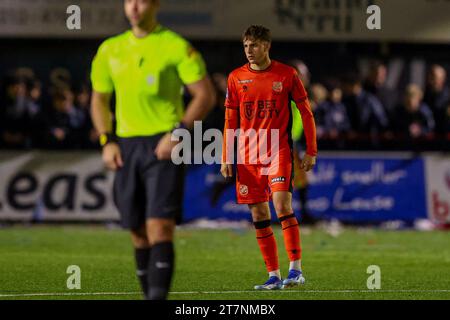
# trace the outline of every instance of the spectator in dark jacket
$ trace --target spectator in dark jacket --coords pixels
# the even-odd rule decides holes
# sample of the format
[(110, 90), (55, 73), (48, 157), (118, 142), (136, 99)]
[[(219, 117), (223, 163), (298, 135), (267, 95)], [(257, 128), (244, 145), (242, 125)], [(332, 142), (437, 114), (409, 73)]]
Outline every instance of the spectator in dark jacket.
[(346, 108), (352, 131), (363, 137), (369, 136), (372, 144), (377, 144), (381, 134), (389, 126), (389, 121), (385, 111), (381, 103), (376, 96), (373, 95), (363, 89), (361, 81), (357, 75), (348, 75), (343, 78), (343, 86), (342, 86), (344, 95), (343, 102)]
[(383, 106), (388, 116), (393, 117), (394, 109), (398, 101), (397, 92), (393, 89), (388, 87), (387, 82), (388, 70), (387, 66), (383, 63), (378, 61), (373, 61), (370, 65), (368, 74), (364, 82), (363, 86), (364, 90), (376, 96)]
[(317, 113), (322, 114), (323, 128), (325, 132), (326, 137), (329, 139), (335, 140), (350, 130), (350, 123), (345, 105), (342, 102), (342, 91), (337, 81), (331, 80), (326, 83), (326, 87), (328, 92), (328, 96), (326, 101), (322, 102), (317, 108)]
[(436, 120), (437, 130), (441, 132), (445, 131), (445, 126), (443, 114), (445, 113), (444, 109), (445, 109), (450, 99), (450, 94), (449, 89), (446, 85), (446, 79), (447, 75), (446, 71), (442, 66), (438, 65), (432, 65), (429, 71), (427, 79), (427, 85), (424, 98), (424, 102), (430, 107)]
[(426, 103), (422, 102), (423, 94), (422, 90), (416, 84), (411, 84), (406, 88), (403, 101), (396, 109), (395, 121), (394, 124), (393, 131), (403, 138), (412, 139), (424, 138), (433, 133), (435, 127), (435, 123), (432, 112)]
[(83, 127), (82, 130), (82, 148), (98, 148), (99, 135), (93, 126), (90, 113), (90, 104), (91, 94), (90, 87), (86, 84), (82, 83), (78, 88), (75, 95), (75, 106), (80, 112), (82, 116)]
[(42, 121), (43, 139), (42, 144), (46, 147), (52, 149), (69, 149), (80, 148), (83, 144), (83, 137), (86, 119), (82, 111), (74, 106), (74, 93), (68, 88), (60, 88), (53, 90), (52, 103), (52, 110), (47, 114), (42, 114)]
[(40, 110), (40, 106), (33, 101), (30, 97), (29, 90), (29, 84), (27, 79), (13, 75), (6, 78), (3, 102), (0, 103), (1, 113), (0, 119), (1, 139), (4, 147), (11, 148), (31, 148), (31, 138), (38, 114)]

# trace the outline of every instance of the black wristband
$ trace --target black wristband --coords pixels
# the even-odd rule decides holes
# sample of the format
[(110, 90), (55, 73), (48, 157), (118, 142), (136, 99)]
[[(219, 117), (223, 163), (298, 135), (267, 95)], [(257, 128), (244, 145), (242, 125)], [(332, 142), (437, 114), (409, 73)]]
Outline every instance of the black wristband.
[(171, 131), (171, 133), (175, 135), (176, 136), (180, 136), (174, 132), (176, 131), (174, 130), (181, 129), (187, 129), (186, 125), (182, 122), (178, 122)]
[(110, 133), (104, 133), (100, 135), (99, 140), (100, 145), (103, 147), (109, 143), (113, 142), (116, 143), (117, 143), (117, 138), (114, 134)]

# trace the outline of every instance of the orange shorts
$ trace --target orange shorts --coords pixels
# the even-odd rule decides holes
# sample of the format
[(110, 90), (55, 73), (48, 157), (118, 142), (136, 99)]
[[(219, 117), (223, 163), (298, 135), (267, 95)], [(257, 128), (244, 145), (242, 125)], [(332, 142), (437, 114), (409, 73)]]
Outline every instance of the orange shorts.
[(284, 149), (279, 151), (279, 156), (274, 158), (269, 165), (257, 164), (253, 165), (237, 164), (236, 185), (237, 203), (242, 204), (254, 204), (269, 201), (272, 193), (279, 191), (287, 191), (292, 192), (293, 188), (293, 180), (294, 176), (292, 152), (288, 149)]

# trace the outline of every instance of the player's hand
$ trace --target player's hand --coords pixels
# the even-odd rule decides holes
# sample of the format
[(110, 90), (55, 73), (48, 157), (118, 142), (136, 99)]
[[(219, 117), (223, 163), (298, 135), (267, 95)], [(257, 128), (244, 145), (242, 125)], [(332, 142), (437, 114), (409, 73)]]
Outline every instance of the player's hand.
[(316, 162), (316, 158), (315, 156), (311, 156), (307, 154), (305, 154), (300, 166), (300, 168), (306, 171), (307, 172), (309, 171), (315, 166)]
[(224, 178), (231, 178), (233, 175), (233, 166), (230, 164), (221, 164), (221, 168), (220, 171)]
[(114, 171), (122, 167), (123, 166), (123, 162), (120, 149), (118, 144), (116, 143), (111, 142), (109, 143), (108, 143), (103, 147), (102, 156), (103, 161), (107, 168)]
[(167, 160), (171, 159), (171, 157), (172, 149), (180, 142), (176, 141), (171, 141), (171, 135), (173, 135), (169, 132), (170, 133), (165, 134), (160, 140), (155, 150), (155, 154), (156, 154), (158, 160)]

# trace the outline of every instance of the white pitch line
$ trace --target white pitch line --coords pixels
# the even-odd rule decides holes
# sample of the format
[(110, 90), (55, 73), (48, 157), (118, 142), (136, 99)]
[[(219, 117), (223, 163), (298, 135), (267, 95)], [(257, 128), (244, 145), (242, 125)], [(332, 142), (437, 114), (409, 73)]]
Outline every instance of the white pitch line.
[(18, 294), (0, 294), (0, 298), (5, 297), (27, 297), (46, 296), (79, 296), (100, 295), (137, 295), (142, 293), (140, 292), (92, 292), (76, 293), (70, 292), (72, 293), (40, 293)]
[(449, 292), (450, 294), (450, 289), (434, 290), (372, 290), (358, 290), (354, 289), (344, 290), (291, 290), (253, 290), (231, 291), (208, 291), (176, 292), (170, 292), (170, 294), (225, 294), (248, 293), (372, 293), (376, 292), (393, 293), (410, 293), (414, 292), (419, 293), (441, 293)]
[[(346, 290), (280, 290), (274, 291), (268, 290), (262, 291), (252, 290), (230, 291), (197, 291), (175, 292), (170, 292), (169, 294), (177, 295), (190, 294), (227, 294), (250, 293), (326, 293), (450, 293), (450, 289), (422, 290), (363, 290), (350, 289)], [(0, 294), (0, 298), (13, 297), (28, 297), (51, 296), (88, 296), (92, 295), (96, 296), (103, 295), (107, 296), (109, 295), (113, 296), (124, 295), (140, 295), (142, 292), (86, 292), (80, 293), (73, 292), (69, 293), (40, 293), (18, 294)]]

